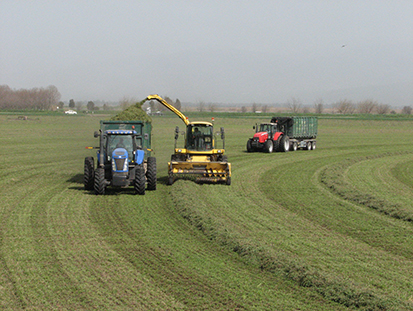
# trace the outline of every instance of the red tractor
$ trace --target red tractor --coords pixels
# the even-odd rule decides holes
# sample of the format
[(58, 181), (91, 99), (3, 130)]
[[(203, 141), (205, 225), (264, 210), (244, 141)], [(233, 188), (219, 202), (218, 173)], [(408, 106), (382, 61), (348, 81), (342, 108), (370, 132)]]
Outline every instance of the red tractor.
[(264, 151), (268, 153), (275, 151), (286, 152), (290, 150), (290, 148), (294, 151), (298, 149), (314, 150), (316, 145), (317, 127), (317, 117), (273, 117), (269, 123), (262, 123), (253, 127), (256, 131), (253, 137), (247, 141), (247, 152), (260, 151)]

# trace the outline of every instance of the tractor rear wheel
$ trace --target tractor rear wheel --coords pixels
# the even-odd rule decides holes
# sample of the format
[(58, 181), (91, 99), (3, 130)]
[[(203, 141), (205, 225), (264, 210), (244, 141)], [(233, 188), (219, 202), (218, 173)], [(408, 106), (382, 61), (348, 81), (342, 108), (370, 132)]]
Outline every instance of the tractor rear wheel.
[(290, 144), (289, 139), (287, 135), (283, 135), (280, 142), (280, 151), (283, 152), (288, 152), (289, 150)]
[(157, 175), (156, 158), (154, 157), (148, 157), (147, 162), (147, 167), (146, 176), (148, 184), (148, 190), (156, 190), (157, 184)]
[(106, 186), (105, 176), (105, 172), (104, 168), (100, 168), (100, 167), (95, 170), (94, 183), (94, 190), (96, 195), (101, 195), (105, 194)]
[(144, 195), (145, 193), (146, 180), (144, 167), (142, 165), (138, 165), (135, 169), (135, 176), (134, 185), (135, 193), (140, 195)]
[(84, 186), (85, 190), (92, 190), (94, 187), (94, 161), (93, 157), (86, 157), (84, 163)]
[(274, 152), (273, 151), (273, 142), (271, 140), (267, 140), (265, 143), (265, 152), (270, 153)]

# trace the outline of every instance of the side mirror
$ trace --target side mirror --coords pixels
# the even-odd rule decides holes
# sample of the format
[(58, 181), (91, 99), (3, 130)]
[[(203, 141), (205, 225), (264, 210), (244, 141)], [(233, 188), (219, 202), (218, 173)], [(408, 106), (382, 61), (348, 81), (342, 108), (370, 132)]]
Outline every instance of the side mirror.
[(180, 127), (176, 126), (175, 131), (175, 133), (179, 133), (179, 128)]
[(100, 132), (96, 131), (94, 133), (94, 138), (95, 138), (99, 137), (99, 133)]
[(255, 130), (255, 126), (253, 126), (254, 131)]
[(224, 139), (225, 137), (224, 129), (225, 128), (221, 127), (221, 139)]

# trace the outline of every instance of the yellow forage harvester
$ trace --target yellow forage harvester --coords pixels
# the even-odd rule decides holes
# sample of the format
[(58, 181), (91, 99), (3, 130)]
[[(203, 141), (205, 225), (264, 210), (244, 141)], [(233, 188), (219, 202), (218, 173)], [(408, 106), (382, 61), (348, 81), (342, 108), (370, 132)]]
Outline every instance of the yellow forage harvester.
[[(177, 126), (175, 130), (175, 153), (171, 156), (171, 160), (168, 164), (168, 185), (173, 184), (174, 180), (178, 178), (194, 176), (196, 177), (197, 182), (220, 182), (231, 185), (231, 164), (229, 163), (225, 154), (225, 135), (223, 126), (218, 133), (214, 133), (213, 124), (209, 122), (198, 121), (190, 123), (187, 117), (173, 106), (167, 103), (164, 99), (157, 95), (149, 95), (145, 100), (156, 100), (177, 115), (185, 124), (186, 128), (186, 132), (180, 132)], [(184, 148), (178, 148), (177, 143), (180, 134), (184, 134)], [(217, 147), (215, 136), (220, 136), (222, 141), (222, 148)]]

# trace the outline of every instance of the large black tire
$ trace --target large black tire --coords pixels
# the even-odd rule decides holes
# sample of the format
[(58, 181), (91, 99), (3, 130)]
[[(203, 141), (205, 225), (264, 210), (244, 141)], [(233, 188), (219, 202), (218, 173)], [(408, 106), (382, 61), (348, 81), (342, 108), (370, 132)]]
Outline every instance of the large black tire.
[(84, 186), (85, 190), (93, 190), (94, 186), (94, 173), (95, 175), (94, 168), (94, 161), (93, 157), (86, 157), (84, 163)]
[(291, 145), (292, 150), (291, 148), (292, 151), (297, 151), (298, 147), (298, 146), (297, 142), (293, 142)]
[(308, 150), (310, 150), (308, 151), (312, 150), (312, 143), (311, 142), (307, 142), (307, 147), (306, 145), (307, 149)]
[(252, 146), (252, 142), (250, 138), (247, 142), (246, 149), (247, 147), (247, 152), (251, 152), (254, 151)]
[(226, 180), (226, 185), (231, 185), (231, 177), (227, 177)]
[(170, 174), (168, 177), (167, 185), (169, 186), (173, 184), (174, 183), (174, 179), (173, 175)]
[(94, 191), (96, 195), (104, 195), (105, 193), (106, 187), (105, 172), (104, 168), (98, 168), (95, 170), (94, 185)]
[(147, 184), (147, 189), (150, 190), (156, 190), (157, 184), (157, 175), (156, 158), (154, 157), (148, 157), (147, 162), (147, 168), (146, 175), (148, 186)]
[(312, 150), (315, 150), (316, 148), (316, 143), (314, 140), (312, 143)]
[(288, 152), (289, 150), (290, 144), (289, 139), (287, 135), (283, 135), (280, 142), (280, 151), (283, 152)]
[(134, 185), (135, 193), (140, 195), (144, 195), (145, 193), (146, 180), (144, 167), (142, 165), (138, 165), (135, 169), (135, 176)]
[(265, 152), (270, 153), (274, 152), (273, 151), (273, 147), (274, 147), (272, 140), (267, 140), (265, 143)]

